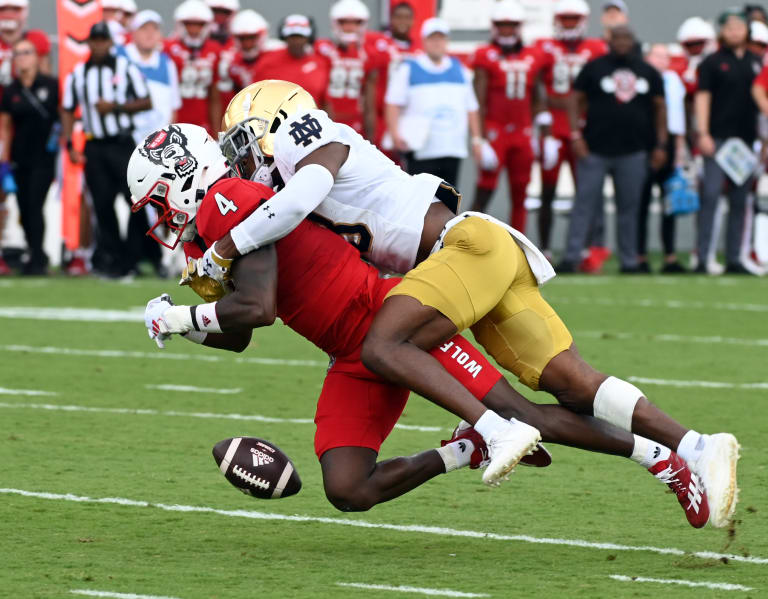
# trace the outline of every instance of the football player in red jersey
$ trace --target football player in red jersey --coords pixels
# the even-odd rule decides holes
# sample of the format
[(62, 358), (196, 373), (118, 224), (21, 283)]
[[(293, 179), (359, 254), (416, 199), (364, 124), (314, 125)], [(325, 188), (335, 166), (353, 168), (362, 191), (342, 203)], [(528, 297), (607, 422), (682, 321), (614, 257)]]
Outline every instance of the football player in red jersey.
[(697, 71), (699, 63), (715, 48), (715, 32), (713, 26), (703, 18), (694, 16), (687, 19), (681, 24), (677, 34), (677, 39), (683, 50), (683, 55), (673, 56), (670, 62), (670, 69), (675, 71), (681, 78), (686, 88), (688, 95), (692, 97), (697, 88)]
[(411, 57), (421, 49), (421, 40), (418, 35), (413, 35), (414, 11), (412, 4), (406, 0), (394, 4), (391, 9), (389, 27), (385, 33), (393, 42), (400, 53), (406, 57)]
[(34, 45), (40, 60), (40, 72), (47, 74), (51, 72), (50, 54), (51, 46), (48, 36), (41, 30), (36, 29), (26, 30), (25, 27), (28, 14), (29, 0), (0, 0), (0, 87), (7, 87), (12, 82), (12, 48), (16, 41), (22, 38), (29, 39)]
[(233, 35), (231, 29), (232, 20), (240, 8), (239, 0), (205, 0), (213, 15), (213, 22), (210, 33), (211, 38), (219, 43), (223, 48), (230, 49), (233, 45)]
[(376, 91), (375, 78), (368, 75), (374, 67), (369, 58), (365, 42), (366, 29), (370, 14), (368, 8), (359, 0), (340, 0), (331, 7), (330, 15), (332, 30), (332, 39), (321, 39), (316, 42), (316, 51), (330, 61), (330, 77), (327, 96), (335, 120), (348, 125), (369, 139), (373, 139), (375, 134), (376, 118), (375, 103)]
[[(510, 222), (513, 228), (525, 233), (526, 215), (524, 204), (534, 158), (531, 142), (533, 104), (538, 103), (537, 89), (547, 58), (543, 53), (533, 47), (523, 47), (521, 29), (525, 14), (523, 8), (514, 0), (500, 0), (492, 10), (492, 39), (489, 45), (479, 47), (471, 58), (475, 74), (475, 89), (480, 108), (484, 134), (498, 160), (480, 165), (476, 194), (472, 210), (484, 212), (497, 185), (501, 168), (506, 168), (509, 181), (512, 209)], [(482, 144), (485, 140), (473, 138), (473, 144)]]
[(538, 125), (551, 128), (551, 136), (543, 135), (541, 156), (542, 176), (541, 206), (538, 221), (541, 250), (549, 251), (552, 216), (552, 203), (555, 196), (561, 165), (567, 159), (572, 173), (575, 178), (575, 160), (570, 150), (571, 142), (571, 132), (567, 113), (563, 103), (572, 91), (572, 84), (584, 64), (607, 53), (608, 49), (604, 41), (598, 38), (585, 38), (590, 9), (585, 0), (560, 0), (554, 7), (554, 38), (538, 40), (536, 46), (551, 58), (543, 76), (547, 91), (549, 111), (538, 114)]
[(369, 70), (367, 74), (371, 85), (375, 86), (374, 106), (376, 119), (373, 140), (376, 145), (380, 145), (382, 137), (386, 131), (386, 124), (384, 112), (385, 99), (390, 72), (399, 65), (401, 57), (396, 45), (390, 37), (380, 32), (366, 31), (364, 46), (368, 59)]
[[(193, 261), (184, 280), (210, 303), (176, 307), (166, 294), (150, 301), (144, 318), (150, 335), (161, 346), (173, 332), (210, 347), (242, 351), (249, 344), (253, 328), (271, 325), (278, 315), (281, 321), (333, 356), (317, 406), (315, 447), (322, 469), (326, 495), (333, 505), (342, 511), (361, 511), (404, 494), (439, 474), (467, 465), (480, 468), (486, 455), (483, 439), (472, 429), (459, 426), (452, 439), (439, 449), (377, 462), (379, 448), (398, 420), (410, 392), (387, 383), (362, 366), (360, 352), (363, 339), (388, 290), (400, 281), (396, 278), (382, 278), (375, 268), (362, 261), (353, 246), (327, 229), (306, 220), (284, 238), (238, 260), (232, 268), (233, 292), (223, 296), (195, 273)], [(149, 135), (135, 150), (127, 170), (135, 211), (150, 203), (160, 210), (160, 218), (150, 233), (163, 244), (171, 245), (154, 233), (159, 225), (166, 225), (184, 245), (188, 258), (201, 257), (205, 248), (262, 205), (274, 192), (265, 185), (227, 176), (229, 169), (219, 148), (201, 128), (175, 124)], [(704, 526), (709, 512), (707, 496), (683, 461), (671, 451), (651, 442), (646, 456), (632, 456), (633, 435), (554, 405), (535, 405), (517, 393), (468, 341), (458, 335), (430, 353), (478, 399), (505, 415), (537, 422), (548, 440), (616, 455), (631, 456), (674, 491), (692, 526)], [(527, 460), (533, 465), (547, 465), (551, 459), (541, 448)]]
[(329, 106), (327, 94), (329, 85), (330, 67), (328, 60), (314, 51), (314, 24), (310, 17), (298, 14), (293, 14), (285, 17), (280, 25), (279, 32), (280, 39), (286, 43), (285, 48), (266, 52), (259, 60), (254, 75), (254, 81), (280, 79), (301, 85), (315, 100), (316, 104), (331, 114), (333, 109)]
[(222, 105), (227, 105), (237, 92), (257, 80), (256, 75), (257, 64), (263, 53), (263, 47), (268, 34), (268, 25), (265, 19), (254, 10), (247, 9), (238, 13), (231, 21), (230, 29), (234, 44), (232, 48), (222, 51), (219, 66), (220, 77), (218, 86), (222, 97)]
[(217, 84), (221, 44), (209, 38), (209, 32), (213, 19), (213, 13), (202, 0), (186, 0), (176, 8), (174, 14), (177, 30), (176, 35), (165, 42), (165, 50), (174, 62), (179, 74), (179, 87), (182, 105), (177, 114), (178, 121), (204, 126), (212, 135), (216, 132), (222, 115), (222, 108), (220, 94)]

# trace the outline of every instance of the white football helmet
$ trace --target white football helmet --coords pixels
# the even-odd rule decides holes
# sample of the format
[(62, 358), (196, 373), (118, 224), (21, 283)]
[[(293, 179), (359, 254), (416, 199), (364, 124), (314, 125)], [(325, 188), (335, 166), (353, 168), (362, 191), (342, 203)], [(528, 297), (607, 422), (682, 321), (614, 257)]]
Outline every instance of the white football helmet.
[[(583, 39), (586, 33), (590, 11), (589, 6), (585, 0), (559, 0), (555, 6), (554, 13), (554, 35), (556, 39), (568, 41)], [(574, 27), (565, 27), (562, 22), (562, 17), (579, 17), (578, 24)]]
[[(151, 237), (168, 248), (174, 249), (179, 241), (191, 241), (197, 232), (194, 222), (199, 205), (211, 185), (227, 173), (229, 169), (227, 162), (218, 145), (202, 127), (190, 124), (172, 124), (147, 136), (133, 151), (127, 167), (127, 180), (131, 193), (132, 211), (136, 212), (147, 206), (151, 206), (157, 211), (158, 219), (148, 232)], [(162, 231), (163, 225), (172, 234), (167, 241)]]
[(752, 21), (750, 24), (750, 32), (749, 37), (750, 41), (768, 45), (768, 27), (763, 23), (759, 21)]
[(29, 5), (27, 0), (0, 0), (0, 30), (11, 33), (23, 29), (27, 19)]
[[(209, 35), (211, 25), (213, 22), (213, 13), (209, 7), (201, 0), (185, 0), (174, 10), (174, 19), (177, 25), (177, 33), (184, 43), (191, 48), (198, 48), (202, 46)], [(184, 24), (186, 22), (191, 22), (204, 23), (205, 25), (200, 35), (194, 37), (190, 36)]]
[[(334, 38), (340, 43), (345, 45), (358, 44), (363, 42), (370, 15), (369, 9), (359, 0), (340, 0), (331, 7), (330, 14), (331, 25)], [(340, 23), (341, 20), (355, 20), (363, 22), (357, 31), (348, 32), (343, 30)]]
[(716, 36), (714, 28), (709, 22), (698, 16), (694, 16), (687, 19), (682, 23), (678, 31), (677, 36), (678, 42), (682, 44), (698, 41), (710, 41), (714, 40)]
[(516, 46), (520, 41), (520, 35), (501, 36), (496, 24), (507, 23), (515, 23), (522, 24), (525, 20), (525, 12), (522, 6), (515, 0), (500, 0), (494, 4), (491, 13), (491, 36), (494, 42), (502, 46)]

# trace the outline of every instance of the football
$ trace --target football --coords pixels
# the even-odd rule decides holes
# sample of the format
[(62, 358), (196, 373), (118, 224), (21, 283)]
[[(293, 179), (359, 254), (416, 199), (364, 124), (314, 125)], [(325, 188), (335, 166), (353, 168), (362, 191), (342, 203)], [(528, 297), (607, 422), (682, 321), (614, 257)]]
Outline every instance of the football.
[(231, 484), (246, 494), (263, 499), (273, 499), (295, 495), (301, 488), (301, 480), (290, 458), (275, 445), (265, 440), (251, 437), (236, 437), (220, 441), (213, 448), (213, 456), (220, 470)]

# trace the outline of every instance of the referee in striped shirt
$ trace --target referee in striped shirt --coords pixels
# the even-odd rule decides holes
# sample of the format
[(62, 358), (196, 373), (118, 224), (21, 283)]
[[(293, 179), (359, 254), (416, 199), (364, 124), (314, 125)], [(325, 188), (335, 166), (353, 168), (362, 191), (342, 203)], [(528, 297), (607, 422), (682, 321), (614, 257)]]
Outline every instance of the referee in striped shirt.
[[(88, 39), (90, 57), (86, 62), (78, 64), (67, 77), (64, 88), (62, 106), (62, 131), (70, 158), (75, 163), (84, 163), (85, 182), (92, 199), (98, 228), (97, 249), (94, 258), (94, 267), (108, 277), (119, 277), (134, 271), (142, 253), (146, 223), (146, 215), (133, 214), (129, 223), (127, 242), (121, 239), (114, 204), (116, 195), (121, 192), (126, 200), (131, 201), (126, 179), (127, 164), (135, 146), (132, 136), (133, 114), (152, 108), (147, 86), (138, 68), (124, 57), (113, 55), (110, 30), (106, 23), (100, 22), (92, 26)], [(73, 148), (71, 138), (75, 118), (74, 114), (79, 105), (81, 109), (83, 126), (86, 136), (84, 155)]]

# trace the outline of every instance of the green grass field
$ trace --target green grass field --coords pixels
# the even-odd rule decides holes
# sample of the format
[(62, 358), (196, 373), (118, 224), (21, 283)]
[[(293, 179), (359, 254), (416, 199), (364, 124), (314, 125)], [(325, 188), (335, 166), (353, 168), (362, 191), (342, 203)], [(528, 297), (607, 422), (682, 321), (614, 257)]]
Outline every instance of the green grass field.
[[(457, 596), (526, 597), (588, 597), (665, 596), (688, 597), (759, 596), (768, 590), (768, 454), (765, 449), (768, 349), (766, 283), (755, 278), (560, 277), (545, 287), (545, 294), (571, 328), (583, 355), (601, 370), (635, 381), (657, 404), (684, 423), (704, 432), (732, 431), (743, 445), (740, 472), (741, 499), (732, 531), (689, 528), (673, 495), (637, 465), (627, 460), (550, 446), (555, 462), (546, 470), (521, 469), (499, 489), (484, 488), (477, 471), (464, 470), (439, 477), (412, 493), (362, 514), (340, 514), (326, 501), (312, 444), (314, 404), (324, 376), (325, 356), (281, 324), (255, 333), (252, 348), (236, 356), (174, 339), (163, 353), (147, 338), (141, 317), (146, 300), (168, 290), (178, 303), (194, 303), (193, 293), (170, 282), (145, 278), (129, 284), (64, 278), (0, 280), (0, 597), (17, 599), (77, 597), (72, 590), (184, 599), (252, 597), (386, 598), (426, 596), (391, 590), (343, 586), (338, 583), (449, 589)], [(291, 456), (305, 484), (298, 496), (268, 503), (241, 495), (221, 476), (210, 454), (214, 442), (236, 435), (261, 436), (276, 443)], [(381, 450), (384, 458), (437, 446), (457, 420), (414, 395), (400, 423), (442, 431), (396, 429)], [(111, 323), (72, 320), (89, 313), (55, 310), (65, 308), (113, 310)], [(735, 586), (735, 590), (633, 580), (633, 576)], [(171, 391), (160, 384), (223, 389), (227, 393)], [(551, 401), (546, 395), (520, 390), (535, 402)]]

